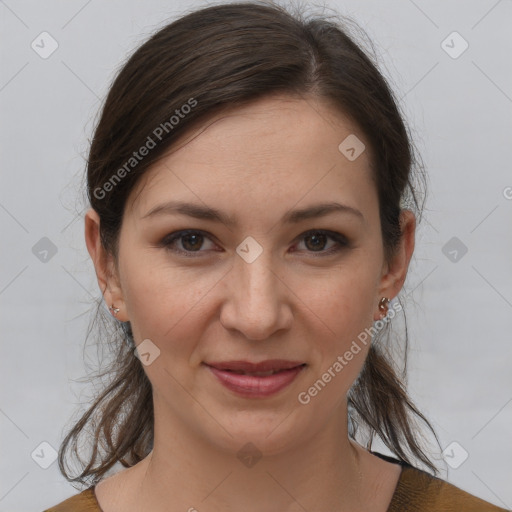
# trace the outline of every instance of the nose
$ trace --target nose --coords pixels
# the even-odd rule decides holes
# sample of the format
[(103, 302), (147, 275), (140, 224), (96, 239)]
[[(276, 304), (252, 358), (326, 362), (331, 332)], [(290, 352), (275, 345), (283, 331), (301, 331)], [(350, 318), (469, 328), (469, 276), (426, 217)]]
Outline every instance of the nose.
[(276, 270), (272, 266), (271, 256), (264, 251), (257, 259), (249, 263), (236, 254), (234, 266), (226, 276), (225, 289), (226, 293), (220, 316), (221, 323), (226, 329), (239, 331), (246, 338), (252, 340), (264, 340), (269, 338), (276, 332), (290, 328), (292, 321), (292, 313), (289, 301), (292, 294), (283, 279), (278, 276)]

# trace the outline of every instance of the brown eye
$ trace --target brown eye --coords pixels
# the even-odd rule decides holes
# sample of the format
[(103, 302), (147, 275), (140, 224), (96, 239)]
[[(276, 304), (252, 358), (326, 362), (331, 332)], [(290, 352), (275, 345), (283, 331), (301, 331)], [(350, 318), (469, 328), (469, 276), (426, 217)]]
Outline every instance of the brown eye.
[(198, 249), (202, 246), (204, 237), (199, 234), (188, 234), (181, 237), (182, 242), (182, 246), (185, 250), (190, 251), (194, 251)]
[(321, 233), (316, 233), (318, 234), (308, 235), (305, 239), (305, 244), (308, 249), (314, 251), (320, 251), (324, 249), (328, 238), (325, 234)]
[(306, 233), (301, 236), (304, 244), (305, 250), (308, 253), (318, 253), (318, 256), (329, 255), (338, 252), (344, 248), (349, 246), (348, 239), (339, 233), (321, 230), (314, 230)]
[[(200, 252), (205, 252), (204, 248), (205, 242), (209, 241), (211, 245), (214, 245), (210, 238), (200, 231), (196, 230), (187, 230), (183, 231), (179, 231), (171, 234), (165, 237), (160, 244), (163, 247), (170, 251), (185, 255), (186, 256), (194, 256), (196, 252), (199, 256)], [(209, 250), (208, 246), (205, 251)]]

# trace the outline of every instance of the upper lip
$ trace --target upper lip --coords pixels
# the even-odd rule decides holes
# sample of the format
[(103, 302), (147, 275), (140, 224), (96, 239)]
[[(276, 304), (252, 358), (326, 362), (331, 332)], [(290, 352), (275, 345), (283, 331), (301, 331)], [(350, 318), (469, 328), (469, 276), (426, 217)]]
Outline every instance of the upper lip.
[(220, 370), (235, 370), (249, 372), (262, 372), (274, 370), (285, 370), (306, 364), (300, 361), (294, 361), (279, 359), (272, 359), (259, 362), (252, 362), (240, 360), (214, 362), (206, 363), (209, 366), (214, 367)]

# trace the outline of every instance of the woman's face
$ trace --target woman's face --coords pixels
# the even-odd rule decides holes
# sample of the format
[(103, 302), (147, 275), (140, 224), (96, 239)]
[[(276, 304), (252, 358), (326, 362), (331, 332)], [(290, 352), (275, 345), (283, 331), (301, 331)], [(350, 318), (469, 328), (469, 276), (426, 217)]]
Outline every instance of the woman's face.
[[(131, 322), (136, 345), (144, 341), (142, 361), (154, 393), (156, 433), (184, 432), (225, 448), (238, 449), (249, 441), (266, 453), (277, 453), (313, 437), (330, 423), (346, 420), (346, 393), (361, 370), (369, 345), (360, 338), (379, 316), (378, 302), (382, 296), (394, 297), (402, 286), (413, 245), (409, 236), (409, 253), (391, 269), (384, 261), (376, 187), (370, 173), (369, 148), (361, 131), (323, 102), (278, 97), (264, 99), (219, 117), (194, 138), (151, 168), (130, 196), (120, 232), (117, 285), (110, 282), (108, 301), (120, 308), (118, 319)], [(233, 360), (255, 363), (269, 360), (283, 360), (300, 369), (279, 372), (272, 377), (251, 375), (241, 376), (227, 369)], [(367, 147), (357, 156), (363, 146), (354, 146), (354, 135)]]

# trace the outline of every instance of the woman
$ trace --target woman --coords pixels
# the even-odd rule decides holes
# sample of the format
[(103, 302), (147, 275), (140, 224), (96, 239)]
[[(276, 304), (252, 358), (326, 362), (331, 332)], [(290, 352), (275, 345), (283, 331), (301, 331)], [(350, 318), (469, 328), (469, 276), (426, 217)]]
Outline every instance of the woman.
[[(503, 511), (435, 477), (438, 471), (423, 447), (415, 419), (430, 424), (409, 399), (392, 360), (385, 334), (393, 317), (402, 309), (398, 299), (414, 248), (416, 214), (421, 213), (412, 173), (415, 162), (412, 144), (392, 94), (377, 68), (341, 27), (322, 19), (307, 20), (270, 4), (248, 3), (209, 7), (188, 15), (160, 30), (128, 60), (112, 85), (93, 138), (88, 161), (87, 182), (91, 208), (85, 216), (85, 236), (103, 298), (120, 329), (113, 380), (65, 439), (59, 454), (60, 469), (69, 480), (89, 484), (85, 491), (48, 510), (55, 511), (283, 511)], [(68, 449), (78, 452), (78, 439), (91, 423), (94, 433), (93, 452), (74, 479), (66, 467)], [(370, 451), (373, 435), (378, 436), (396, 456)], [(102, 479), (118, 461), (128, 469)], [(365, 448), (355, 439), (361, 430), (369, 435)]]

